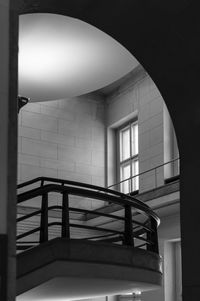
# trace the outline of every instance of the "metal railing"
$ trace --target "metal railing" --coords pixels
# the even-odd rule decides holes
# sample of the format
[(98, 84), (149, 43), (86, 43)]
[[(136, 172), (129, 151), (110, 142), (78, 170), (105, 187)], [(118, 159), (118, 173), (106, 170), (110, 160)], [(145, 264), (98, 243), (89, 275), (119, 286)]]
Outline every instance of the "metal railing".
[[(179, 170), (180, 160), (181, 159), (177, 158), (147, 170), (125, 179), (111, 185), (107, 186), (108, 189), (112, 189), (116, 191), (123, 191), (122, 183), (123, 184), (128, 182), (129, 191), (124, 193), (129, 194), (133, 192), (135, 192), (130, 190), (131, 184), (130, 182), (134, 180), (135, 179), (139, 179), (139, 185), (140, 187), (142, 181), (144, 186), (145, 181), (145, 177), (151, 177), (151, 188), (157, 188), (161, 186), (166, 182), (166, 183), (171, 181), (169, 180), (177, 179), (179, 176)], [(161, 174), (163, 175), (161, 177), (160, 173), (161, 169), (162, 170)]]
[[(144, 203), (130, 196), (102, 187), (81, 183), (59, 179), (44, 177), (40, 177), (35, 179), (18, 185), (19, 190), (23, 189), (23, 192), (19, 192), (17, 201), (20, 205), (30, 200), (33, 207), (34, 205), (34, 198), (38, 197), (41, 201), (39, 207), (34, 209), (27, 214), (21, 214), (17, 219), (18, 228), (21, 223), (37, 217), (38, 224), (31, 229), (25, 231), (17, 235), (17, 249), (20, 250), (26, 249), (35, 245), (43, 243), (49, 240), (50, 229), (55, 228), (59, 229), (59, 236), (67, 239), (74, 238), (74, 229), (78, 229), (82, 231), (76, 239), (85, 239), (100, 242), (115, 243), (140, 248), (145, 248), (150, 251), (158, 253), (158, 247), (157, 228), (160, 222), (158, 216)], [(122, 214), (111, 214), (98, 210), (91, 210), (79, 208), (73, 206), (73, 200), (69, 200), (71, 196), (77, 196), (81, 198), (88, 198), (95, 200), (117, 204), (120, 208), (117, 212)], [(88, 224), (86, 216), (91, 213), (94, 216), (103, 218), (107, 222), (103, 225), (91, 225), (91, 218)], [(49, 196), (52, 192), (61, 196), (62, 200), (61, 204), (49, 204)], [(84, 215), (85, 219), (74, 221), (71, 215), (74, 211)], [(54, 222), (48, 213), (55, 211), (60, 213), (59, 217)], [(34, 188), (31, 187), (34, 184)]]

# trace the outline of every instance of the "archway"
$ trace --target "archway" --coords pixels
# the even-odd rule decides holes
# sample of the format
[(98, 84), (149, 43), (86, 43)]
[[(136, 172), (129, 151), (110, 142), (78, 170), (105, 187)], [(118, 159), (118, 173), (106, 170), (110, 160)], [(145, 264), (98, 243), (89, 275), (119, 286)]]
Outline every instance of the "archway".
[[(199, 247), (192, 234), (196, 232), (199, 228), (198, 219), (198, 212), (199, 206), (196, 200), (197, 196), (198, 178), (197, 180), (199, 166), (198, 162), (199, 146), (195, 137), (198, 137), (199, 126), (198, 115), (199, 110), (198, 101), (198, 77), (200, 66), (198, 55), (198, 37), (197, 32), (194, 26), (199, 27), (197, 11), (197, 7), (193, 4), (184, 3), (177, 1), (176, 5), (169, 7), (156, 2), (149, 4), (136, 1), (127, 3), (126, 8), (121, 0), (117, 5), (114, 1), (110, 1), (109, 5), (103, 1), (98, 5), (92, 3), (92, 1), (68, 2), (67, 4), (62, 1), (59, 5), (54, 1), (50, 1), (50, 6), (43, 2), (41, 8), (39, 1), (31, 7), (31, 0), (27, 4), (21, 3), (21, 8), (30, 12), (37, 11), (43, 11), (53, 12), (55, 7), (56, 14), (63, 9), (70, 15), (84, 20), (100, 28), (118, 40), (137, 57), (154, 80), (165, 99), (172, 116), (176, 131), (180, 149), (180, 154), (182, 159), (181, 166), (182, 175), (181, 182), (181, 196), (182, 202), (181, 209), (183, 241), (183, 269), (184, 277), (183, 282), (185, 286), (183, 292), (185, 299), (192, 298), (194, 290), (190, 286), (194, 284), (199, 287), (195, 272), (193, 273), (194, 265), (198, 273), (200, 263), (197, 261), (199, 252)], [(190, 221), (187, 224), (188, 215), (189, 211), (191, 216)], [(188, 199), (190, 200), (190, 207), (188, 212)], [(186, 18), (188, 20), (187, 27), (185, 23)], [(193, 250), (193, 256), (189, 251)], [(110, 18), (113, 20), (111, 25)], [(27, 9), (29, 4), (31, 8)], [(189, 250), (186, 246), (190, 246)]]

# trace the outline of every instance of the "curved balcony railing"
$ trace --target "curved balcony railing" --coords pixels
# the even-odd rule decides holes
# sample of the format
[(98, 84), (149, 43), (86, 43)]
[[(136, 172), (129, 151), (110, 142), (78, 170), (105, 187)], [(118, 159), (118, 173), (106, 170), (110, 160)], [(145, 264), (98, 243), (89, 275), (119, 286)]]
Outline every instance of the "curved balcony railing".
[[(39, 198), (41, 201), (39, 207), (33, 209), (27, 214), (21, 214), (17, 219), (17, 224), (19, 228), (21, 223), (37, 217), (38, 225), (17, 235), (17, 249), (22, 250), (50, 240), (50, 230), (55, 227), (60, 230), (59, 237), (66, 238), (86, 239), (98, 242), (103, 242), (121, 244), (138, 248), (145, 248), (146, 250), (158, 253), (158, 247), (157, 228), (160, 221), (157, 215), (145, 204), (135, 198), (116, 191), (101, 187), (77, 182), (58, 179), (45, 177), (40, 177), (18, 185), (18, 195), (17, 202), (20, 206), (31, 200), (31, 206), (34, 206), (34, 198)], [(101, 207), (95, 210), (91, 210), (80, 208), (73, 206), (73, 202), (70, 198), (74, 196), (85, 199), (102, 201), (102, 208), (105, 202), (118, 205), (118, 211), (111, 214), (103, 212)], [(50, 204), (49, 197), (50, 193), (58, 194), (62, 200), (60, 205), (56, 200), (54, 204)], [(91, 223), (91, 219), (87, 220), (87, 216), (92, 214), (96, 218), (100, 217), (104, 219), (104, 224), (100, 223)], [(85, 217), (75, 221), (72, 216), (73, 213), (78, 213)], [(56, 220), (54, 222), (48, 213), (53, 212), (58, 213)], [(81, 234), (75, 237), (73, 233), (73, 229), (81, 229)], [(30, 239), (34, 236), (38, 238), (34, 240)]]

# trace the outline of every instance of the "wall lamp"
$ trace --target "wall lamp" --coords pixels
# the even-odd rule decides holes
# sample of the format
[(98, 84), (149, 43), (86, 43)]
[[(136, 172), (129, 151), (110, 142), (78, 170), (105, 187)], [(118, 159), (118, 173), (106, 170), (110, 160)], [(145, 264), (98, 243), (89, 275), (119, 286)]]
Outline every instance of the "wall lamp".
[(30, 98), (29, 98), (22, 96), (18, 95), (18, 114), (20, 110), (20, 109), (30, 101)]

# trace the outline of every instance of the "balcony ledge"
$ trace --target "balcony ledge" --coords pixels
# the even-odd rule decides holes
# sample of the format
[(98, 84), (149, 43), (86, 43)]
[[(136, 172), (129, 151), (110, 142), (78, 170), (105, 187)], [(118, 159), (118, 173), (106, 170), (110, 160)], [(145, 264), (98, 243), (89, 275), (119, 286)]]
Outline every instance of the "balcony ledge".
[(48, 242), (28, 250), (17, 255), (17, 294), (18, 296), (17, 301), (28, 300), (34, 297), (34, 300), (41, 299), (43, 294), (53, 296), (55, 291), (61, 295), (71, 299), (86, 298), (90, 297), (123, 293), (124, 292), (133, 292), (134, 289), (143, 291), (158, 288), (161, 284), (162, 280), (161, 263), (161, 257), (154, 253), (141, 249), (125, 246), (79, 240), (57, 238)]

